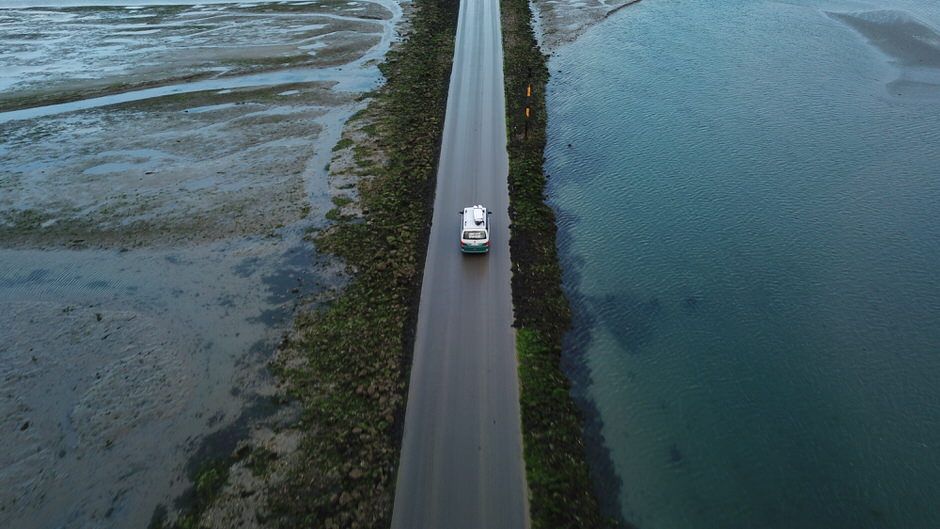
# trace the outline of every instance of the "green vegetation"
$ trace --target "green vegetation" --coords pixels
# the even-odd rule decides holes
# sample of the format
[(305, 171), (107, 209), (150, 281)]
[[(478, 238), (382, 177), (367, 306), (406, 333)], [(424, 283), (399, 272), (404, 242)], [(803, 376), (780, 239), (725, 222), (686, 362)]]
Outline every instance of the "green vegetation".
[(338, 207), (343, 207), (353, 202), (353, 199), (345, 195), (338, 195), (331, 198), (332, 202)]
[[(408, 39), (390, 53), (381, 68), (388, 81), (357, 120), (364, 120), (372, 141), (354, 147), (357, 168), (371, 172), (356, 185), (363, 219), (340, 219), (336, 225), (313, 235), (318, 249), (342, 257), (355, 273), (347, 288), (323, 310), (298, 318), (296, 332), (274, 368), (303, 409), (301, 429), (305, 432), (298, 459), (283, 482), (269, 492), (271, 520), (281, 527), (388, 527), (390, 523), (415, 321), (429, 225), (456, 26), (458, 3), (454, 0), (417, 0)], [(339, 197), (333, 203), (344, 206), (346, 202)]]
[(247, 466), (254, 476), (260, 477), (266, 475), (271, 465), (277, 458), (277, 454), (263, 447), (259, 447), (252, 451), (247, 460)]
[(27, 231), (40, 229), (40, 226), (45, 222), (51, 218), (48, 213), (35, 209), (26, 209), (24, 210), (11, 210), (0, 214), (0, 230), (5, 231)]
[(325, 215), (325, 219), (335, 222), (345, 220), (341, 212), (340, 208), (336, 207), (338, 208), (333, 208), (328, 211)]
[[(501, 7), (505, 64), (504, 69), (507, 108), (511, 232), (510, 246), (514, 272), (512, 282), (519, 367), (524, 452), (529, 489), (531, 522), (534, 529), (595, 528), (616, 525), (601, 515), (590, 477), (583, 444), (581, 416), (570, 395), (570, 383), (561, 368), (562, 337), (570, 325), (570, 308), (561, 286), (561, 269), (557, 259), (555, 215), (545, 201), (546, 178), (542, 171), (545, 142), (546, 111), (544, 93), (548, 78), (546, 59), (537, 46), (530, 23), (531, 15), (528, 0), (501, 0)], [(531, 110), (527, 125), (525, 109), (528, 105)], [(531, 84), (531, 97), (525, 96)]]
[[(227, 458), (209, 460), (201, 465), (192, 477), (194, 485), (182, 499), (189, 506), (185, 513), (178, 519), (173, 527), (180, 529), (196, 529), (200, 527), (200, 516), (212, 503), (219, 493), (227, 480), (230, 466), (232, 462)], [(150, 525), (163, 527), (162, 519), (159, 524), (155, 523)]]
[(334, 152), (346, 149), (353, 145), (353, 141), (348, 138), (343, 138), (337, 142), (333, 149)]

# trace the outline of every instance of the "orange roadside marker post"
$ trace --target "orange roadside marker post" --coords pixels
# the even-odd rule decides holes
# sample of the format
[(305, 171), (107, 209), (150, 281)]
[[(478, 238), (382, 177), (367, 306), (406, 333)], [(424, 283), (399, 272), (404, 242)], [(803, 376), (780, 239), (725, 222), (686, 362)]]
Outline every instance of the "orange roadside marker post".
[(532, 85), (528, 83), (526, 91), (526, 104), (524, 112), (525, 117), (524, 126), (524, 139), (527, 139), (528, 135), (528, 121), (531, 115), (531, 110), (528, 104), (531, 97), (532, 91)]

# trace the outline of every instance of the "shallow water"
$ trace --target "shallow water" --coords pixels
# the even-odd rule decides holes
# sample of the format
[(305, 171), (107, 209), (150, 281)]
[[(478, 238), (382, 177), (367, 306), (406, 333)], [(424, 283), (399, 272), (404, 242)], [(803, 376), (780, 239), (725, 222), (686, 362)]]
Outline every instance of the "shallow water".
[[(940, 56), (940, 44), (928, 37), (940, 30), (940, 5), (911, 0), (881, 2), (769, 1), (680, 2), (644, 2), (622, 11), (561, 50), (550, 60), (548, 171), (551, 201), (560, 216), (559, 246), (577, 322), (566, 350), (579, 393), (595, 407), (611, 464), (622, 483), (613, 500), (627, 519), (641, 528), (929, 528), (940, 524), (940, 300), (940, 89), (934, 59)], [(905, 46), (913, 32), (919, 46)]]
[[(63, 103), (10, 111), (0, 113), (0, 124), (12, 121), (32, 119), (130, 102), (134, 102), (167, 96), (209, 91), (230, 90), (236, 88), (246, 88), (265, 87), (299, 83), (310, 83), (328, 81), (336, 81), (335, 89), (340, 91), (363, 92), (376, 88), (379, 80), (375, 72), (360, 71), (352, 70), (348, 76), (343, 74), (343, 67), (336, 68), (308, 69), (297, 71), (283, 71), (230, 77), (164, 86)], [(187, 110), (191, 112), (196, 112), (220, 109), (218, 105)]]
[(0, 326), (3, 343), (0, 347), (0, 421), (5, 450), (0, 459), (0, 519), (6, 527), (136, 527), (145, 525), (157, 504), (166, 503), (188, 486), (186, 467), (205, 435), (236, 422), (250, 402), (271, 392), (263, 367), (298, 307), (310, 303), (311, 296), (340, 283), (339, 268), (295, 240), (238, 240), (184, 248), (163, 250), (0, 250)]

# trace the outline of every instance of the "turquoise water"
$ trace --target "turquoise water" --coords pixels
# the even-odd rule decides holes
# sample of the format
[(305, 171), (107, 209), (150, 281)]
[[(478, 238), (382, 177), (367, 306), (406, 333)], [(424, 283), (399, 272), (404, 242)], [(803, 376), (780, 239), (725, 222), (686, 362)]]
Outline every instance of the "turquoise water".
[[(642, 529), (871, 528), (928, 529), (940, 527), (940, 84), (931, 29), (940, 28), (940, 2), (887, 0), (874, 7), (865, 3), (649, 0), (620, 12), (552, 56), (548, 161), (550, 200), (560, 215), (559, 247), (577, 320), (566, 351), (578, 392), (593, 408), (609, 457), (594, 459), (601, 471), (607, 462), (622, 484), (608, 489), (626, 519)], [(917, 46), (905, 46), (905, 35), (915, 30)]]

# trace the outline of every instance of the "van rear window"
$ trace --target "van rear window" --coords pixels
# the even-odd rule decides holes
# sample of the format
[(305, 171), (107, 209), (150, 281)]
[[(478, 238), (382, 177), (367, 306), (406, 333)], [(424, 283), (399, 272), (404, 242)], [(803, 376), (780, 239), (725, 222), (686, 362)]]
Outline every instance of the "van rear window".
[(463, 237), (465, 239), (471, 240), (476, 239), (485, 239), (486, 235), (485, 231), (475, 230), (470, 231), (465, 231)]

